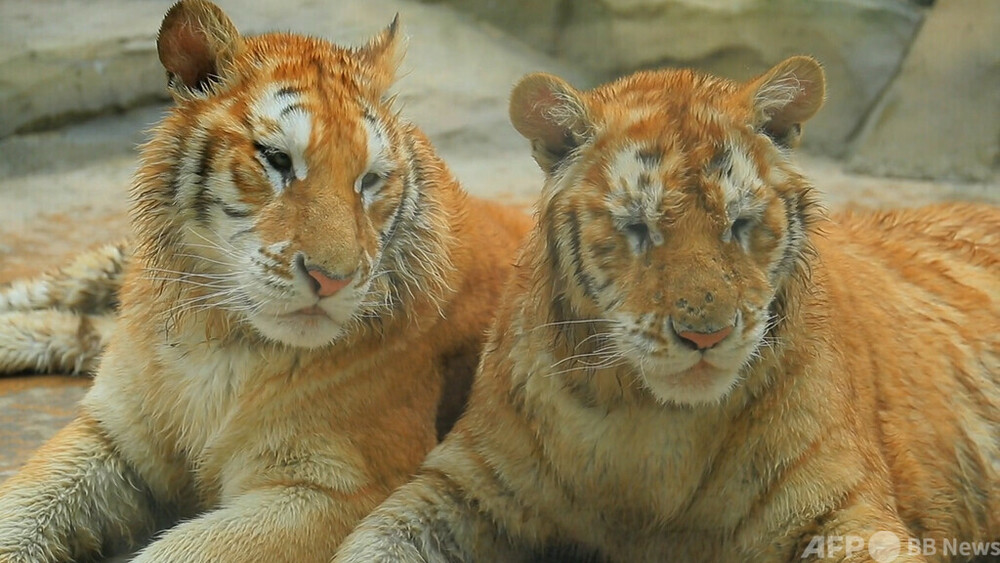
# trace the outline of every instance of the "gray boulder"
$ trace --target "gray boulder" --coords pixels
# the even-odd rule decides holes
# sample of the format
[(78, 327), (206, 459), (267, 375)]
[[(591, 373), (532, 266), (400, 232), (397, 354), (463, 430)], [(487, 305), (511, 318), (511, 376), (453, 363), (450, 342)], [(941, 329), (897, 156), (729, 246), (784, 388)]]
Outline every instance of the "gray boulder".
[(540, 0), (532, 2), (505, 2), (494, 0), (449, 0), (455, 7), (477, 13), (541, 49), (582, 65), (605, 78), (643, 68), (670, 66), (694, 67), (741, 80), (762, 72), (790, 54), (812, 54), (823, 63), (828, 75), (829, 92), (827, 106), (810, 124), (805, 146), (832, 156), (844, 156), (850, 140), (898, 69), (922, 20), (922, 11), (912, 3), (897, 0)]
[(849, 164), (856, 171), (881, 175), (981, 181), (997, 175), (1000, 162), (1000, 6), (996, 0), (939, 0), (915, 42), (899, 76), (874, 111), (869, 126), (862, 134)]

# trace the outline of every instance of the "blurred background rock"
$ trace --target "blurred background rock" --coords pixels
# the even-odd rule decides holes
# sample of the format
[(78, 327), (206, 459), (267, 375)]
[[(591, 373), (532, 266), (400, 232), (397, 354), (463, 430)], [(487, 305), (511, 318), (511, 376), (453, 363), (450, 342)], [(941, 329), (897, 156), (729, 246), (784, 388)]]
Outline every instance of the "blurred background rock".
[(749, 78), (789, 55), (805, 53), (817, 57), (825, 66), (829, 83), (828, 104), (810, 125), (804, 146), (809, 150), (848, 161), (850, 169), (892, 176), (984, 180), (996, 173), (1000, 158), (1000, 3), (995, 0), (612, 0), (438, 0), (493, 23), (540, 50), (579, 65), (603, 79), (640, 69), (670, 66), (692, 67), (735, 78)]
[[(507, 122), (509, 88), (525, 73), (543, 70), (561, 75), (579, 87), (588, 87), (636, 69), (687, 65), (740, 80), (748, 78), (792, 54), (813, 54), (827, 67), (829, 91), (827, 105), (807, 127), (800, 161), (831, 207), (912, 205), (954, 198), (1000, 202), (1000, 0), (518, 0), (216, 0), (243, 33), (283, 30), (322, 36), (343, 44), (357, 44), (378, 31), (398, 12), (410, 44), (397, 87), (402, 114), (424, 129), (466, 188), (482, 196), (531, 204), (542, 182), (525, 142)], [(172, 0), (0, 0), (0, 283), (62, 264), (78, 252), (127, 235), (127, 188), (144, 130), (161, 116), (167, 103), (163, 71), (156, 58), (155, 35)], [(87, 382), (56, 377), (0, 378), (0, 479), (11, 473), (36, 446), (69, 418)]]
[[(471, 131), (490, 102), (501, 101), (519, 72), (556, 67), (588, 86), (642, 68), (689, 66), (737, 79), (751, 77), (791, 54), (815, 55), (826, 67), (829, 85), (828, 104), (809, 126), (804, 149), (845, 162), (850, 170), (889, 176), (981, 182), (995, 178), (1000, 162), (1000, 8), (998, 0), (525, 0), (329, 1), (220, 1), (244, 31), (257, 32), (276, 27), (317, 34), (348, 43), (366, 36), (398, 10), (413, 41), (408, 66), (414, 74), (404, 98), (418, 107), (407, 112), (417, 121), (445, 107), (423, 125), (433, 137), (440, 128), (459, 136)], [(158, 23), (171, 0), (5, 0), (0, 8), (0, 137), (52, 128), (86, 117), (166, 99), (153, 42)], [(30, 156), (16, 153), (14, 167), (30, 165)], [(546, 54), (563, 63), (561, 68), (543, 61)], [(457, 84), (471, 86), (458, 92), (445, 90)]]

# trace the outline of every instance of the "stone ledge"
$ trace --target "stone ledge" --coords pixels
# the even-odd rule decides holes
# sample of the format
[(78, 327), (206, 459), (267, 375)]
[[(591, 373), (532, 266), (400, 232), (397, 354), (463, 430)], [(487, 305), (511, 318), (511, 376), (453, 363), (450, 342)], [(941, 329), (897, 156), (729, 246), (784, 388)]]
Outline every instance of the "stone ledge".
[(804, 142), (809, 149), (836, 157), (844, 156), (854, 135), (899, 68), (922, 21), (924, 12), (910, 2), (895, 0), (537, 0), (524, 9), (508, 9), (509, 4), (487, 0), (445, 0), (458, 9), (466, 10), (496, 23), (531, 44), (607, 79), (642, 68), (689, 67), (740, 80), (749, 78), (792, 54), (813, 54), (823, 63), (828, 75), (828, 102), (811, 123)]
[[(403, 31), (410, 39), (397, 90), (409, 116), (430, 134), (451, 132), (457, 135), (469, 128), (495, 132), (499, 142), (509, 145), (522, 139), (507, 125), (506, 100), (513, 83), (523, 74), (537, 70), (553, 71), (587, 87), (584, 74), (526, 47), (485, 25), (444, 7), (403, 0), (371, 0), (364, 2), (317, 2), (313, 0), (216, 0), (243, 33), (288, 30), (325, 37), (343, 45), (357, 44), (377, 32), (399, 12)], [(174, 0), (4, 0), (0, 5), (0, 137), (55, 126), (77, 118), (126, 109), (149, 101), (166, 99), (164, 74), (155, 54), (155, 36), (163, 16)]]
[(1000, 33), (1000, 7), (996, 0), (940, 0), (916, 39), (899, 75), (873, 112), (867, 127), (860, 135), (850, 163), (853, 170), (871, 174), (981, 181), (1000, 176), (1000, 49), (996, 46)]
[(160, 18), (171, 2), (164, 0), (138, 2), (126, 0), (47, 0), (43, 2), (28, 0), (4, 0), (0, 5), (3, 32), (0, 36), (0, 138), (21, 131), (51, 127), (71, 118), (126, 108), (164, 97), (163, 72), (156, 59), (154, 41)]

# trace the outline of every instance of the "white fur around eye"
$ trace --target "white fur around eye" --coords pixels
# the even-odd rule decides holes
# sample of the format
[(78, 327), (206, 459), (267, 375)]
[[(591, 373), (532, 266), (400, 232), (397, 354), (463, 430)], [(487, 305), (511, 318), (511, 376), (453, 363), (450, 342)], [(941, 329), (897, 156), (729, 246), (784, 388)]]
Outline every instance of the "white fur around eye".
[(282, 191), (293, 179), (305, 179), (309, 173), (305, 153), (311, 138), (313, 123), (312, 115), (302, 105), (300, 94), (295, 89), (276, 84), (253, 103), (250, 114), (256, 133), (255, 147), (258, 159), (264, 168), (276, 191)]

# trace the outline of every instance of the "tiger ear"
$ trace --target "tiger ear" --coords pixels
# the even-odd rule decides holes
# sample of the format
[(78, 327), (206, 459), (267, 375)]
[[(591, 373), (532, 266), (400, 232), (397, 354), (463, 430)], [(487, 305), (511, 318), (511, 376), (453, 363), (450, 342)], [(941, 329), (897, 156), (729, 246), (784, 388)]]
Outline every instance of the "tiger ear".
[(584, 100), (579, 92), (560, 78), (542, 73), (536, 73), (523, 78), (512, 91), (509, 112), (511, 121), (516, 130), (531, 142), (533, 157), (546, 174), (551, 174), (574, 150), (587, 141), (592, 134), (592, 124)]
[(355, 50), (355, 54), (364, 67), (372, 87), (379, 92), (385, 91), (395, 80), (396, 73), (403, 57), (405, 50), (399, 29), (399, 16), (397, 12), (390, 24), (364, 46)]
[(157, 38), (157, 49), (160, 61), (168, 72), (170, 89), (176, 94), (183, 97), (190, 93), (204, 93), (225, 77), (232, 62), (243, 46), (243, 40), (233, 23), (218, 6), (206, 0), (181, 0), (172, 6), (165, 16)]
[(755, 124), (761, 132), (772, 138), (779, 146), (792, 147), (797, 145), (800, 137), (802, 124), (813, 116), (823, 105), (825, 97), (825, 75), (820, 63), (811, 57), (796, 56), (785, 60), (748, 84), (743, 91), (749, 96), (755, 115)]

